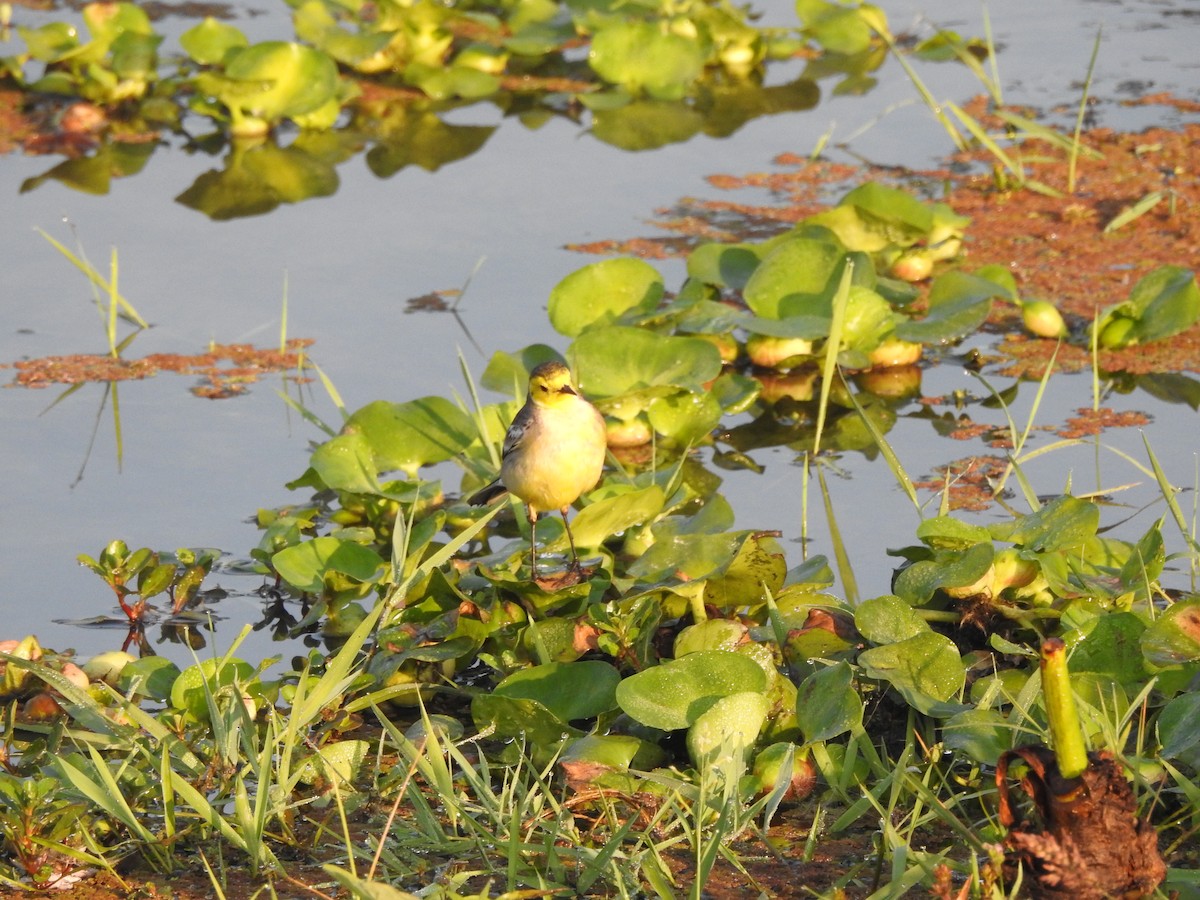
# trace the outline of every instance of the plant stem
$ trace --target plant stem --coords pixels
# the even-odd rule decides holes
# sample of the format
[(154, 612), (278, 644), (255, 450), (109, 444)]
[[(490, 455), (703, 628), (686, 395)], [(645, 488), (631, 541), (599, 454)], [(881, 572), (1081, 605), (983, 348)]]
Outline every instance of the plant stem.
[(1076, 778), (1088, 768), (1088, 757), (1070, 680), (1065, 645), (1059, 638), (1050, 638), (1043, 642), (1041, 656), (1042, 687), (1053, 746), (1060, 773), (1064, 778)]

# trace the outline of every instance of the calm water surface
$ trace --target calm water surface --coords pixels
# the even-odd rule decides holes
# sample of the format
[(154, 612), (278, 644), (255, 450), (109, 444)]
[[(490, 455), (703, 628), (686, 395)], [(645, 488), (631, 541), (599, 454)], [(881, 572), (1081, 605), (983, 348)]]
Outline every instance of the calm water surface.
[[(450, 113), (451, 123), (494, 128), (481, 152), (432, 172), (411, 166), (380, 180), (358, 155), (339, 166), (337, 193), (234, 222), (214, 222), (173, 199), (222, 160), (185, 152), (177, 144), (157, 149), (140, 175), (114, 181), (109, 194), (91, 197), (51, 181), (23, 194), (20, 185), (52, 168), (57, 158), (0, 156), (0, 362), (107, 349), (86, 281), (33, 230), (41, 227), (72, 246), (75, 236), (102, 270), (117, 247), (122, 292), (155, 327), (138, 337), (126, 355), (201, 352), (210, 341), (277, 344), (286, 279), (289, 335), (317, 338), (313, 354), (352, 410), (378, 397), (397, 400), (463, 391), (457, 359), (460, 350), (476, 375), (486, 363), (450, 315), (404, 313), (407, 298), (472, 282), (459, 310), (486, 355), (540, 341), (564, 347), (543, 314), (547, 293), (564, 275), (591, 260), (561, 249), (565, 243), (656, 233), (646, 219), (683, 196), (719, 196), (703, 176), (766, 170), (779, 152), (809, 153), (825, 132), (872, 161), (922, 167), (949, 150), (948, 140), (890, 61), (866, 97), (824, 97), (814, 110), (755, 120), (727, 139), (700, 137), (651, 152), (624, 153), (560, 118), (533, 131), (484, 104)], [(90, 653), (119, 644), (121, 634), (52, 622), (109, 613), (113, 598), (94, 575), (74, 565), (78, 552), (97, 553), (112, 537), (160, 549), (210, 545), (243, 557), (260, 536), (249, 520), (257, 508), (304, 500), (282, 486), (305, 469), (310, 443), (321, 437), (277, 396), (283, 383), (267, 378), (238, 400), (208, 401), (190, 395), (191, 379), (167, 375), (118, 387), (124, 455), (119, 467), (112, 418), (102, 386), (89, 384), (52, 407), (61, 390), (0, 390), (0, 451), (4, 463), (0, 523), (0, 606), (7, 620), (1, 638), (35, 632), (45, 645)], [(1007, 1), (991, 7), (1006, 100), (1073, 115), (1097, 29), (1104, 28), (1094, 91), (1097, 123), (1126, 129), (1177, 121), (1169, 109), (1121, 107), (1120, 100), (1149, 91), (1197, 92), (1200, 19), (1192, 2)], [(863, 597), (886, 592), (891, 567), (883, 549), (912, 542), (917, 517), (882, 465), (848, 453), (830, 487)], [(788, 449), (755, 452), (765, 473), (725, 475), (740, 527), (781, 529), (793, 564), (801, 559), (800, 471)], [(1194, 409), (1159, 405), (1140, 391), (1108, 404), (1155, 413), (1150, 437), (1175, 483), (1194, 484), (1198, 425)], [(1077, 492), (1144, 479), (1110, 453), (1086, 449), (1030, 465), (1040, 491), (1061, 491), (1070, 472)], [(927, 19), (970, 35), (983, 34), (979, 5), (959, 0), (881, 2), (895, 30), (922, 29)], [(936, 439), (928, 423), (903, 420), (889, 436), (914, 477), (979, 447)], [(256, 580), (220, 571), (205, 583), (232, 591), (219, 605), (218, 648), (263, 613)], [(1056, 424), (1090, 401), (1088, 378), (1057, 378), (1038, 420)], [(962, 101), (981, 91), (968, 72), (955, 65), (920, 68), (936, 96)], [(259, 3), (235, 21), (255, 39), (291, 36), (286, 11)], [(926, 394), (983, 388), (961, 369), (946, 365), (925, 375)], [(812, 498), (807, 552), (830, 554), (826, 525)], [(1143, 459), (1141, 435), (1126, 429), (1103, 439)], [(764, 8), (767, 24), (791, 25), (790, 3), (776, 1)], [(319, 387), (304, 400), (329, 422), (337, 412)], [(1140, 534), (1163, 512), (1156, 507), (1136, 517), (1125, 536)], [(260, 635), (241, 655), (259, 658), (279, 650)], [(779, 66), (769, 76), (773, 84), (795, 79), (799, 66)], [(682, 263), (661, 265), (668, 287), (681, 282)], [(17, 6), (15, 22), (36, 25), (47, 18)], [(193, 24), (176, 18), (156, 26), (172, 35)], [(1034, 392), (1026, 387), (1014, 405), (1019, 422)], [(183, 649), (161, 644), (157, 649), (186, 661)], [(767, 199), (745, 191), (737, 199)]]

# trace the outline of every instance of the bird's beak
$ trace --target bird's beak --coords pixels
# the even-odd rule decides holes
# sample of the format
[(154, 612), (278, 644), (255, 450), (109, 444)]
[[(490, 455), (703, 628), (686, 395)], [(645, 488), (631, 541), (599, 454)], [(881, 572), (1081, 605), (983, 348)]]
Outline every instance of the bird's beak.
[(558, 391), (561, 393), (574, 395), (577, 393), (571, 385), (565, 385)]

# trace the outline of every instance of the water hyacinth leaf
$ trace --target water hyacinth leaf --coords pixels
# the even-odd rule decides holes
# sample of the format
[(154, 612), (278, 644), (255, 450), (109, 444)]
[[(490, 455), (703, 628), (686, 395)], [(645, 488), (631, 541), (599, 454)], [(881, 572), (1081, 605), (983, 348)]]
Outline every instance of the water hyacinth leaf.
[(847, 662), (843, 661), (814, 671), (800, 685), (797, 692), (796, 714), (800, 728), (807, 742), (826, 741), (857, 729), (862, 725), (863, 709), (862, 700), (853, 685), (853, 671)]
[(181, 34), (179, 38), (180, 45), (192, 60), (201, 65), (221, 65), (230, 52), (248, 47), (248, 41), (244, 34), (236, 27), (209, 16), (199, 23)]
[(689, 276), (708, 284), (737, 289), (744, 287), (760, 262), (759, 245), (743, 243), (735, 244), (713, 242), (699, 245), (688, 255), (687, 270)]
[(540, 702), (532, 699), (509, 697), (492, 693), (475, 695), (471, 704), (471, 714), (477, 728), (483, 730), (491, 728), (496, 739), (524, 739), (534, 753), (540, 755), (550, 753), (565, 740), (574, 740), (583, 736), (583, 732), (568, 725)]
[(172, 686), (180, 674), (180, 670), (176, 664), (160, 655), (132, 660), (121, 668), (117, 681), (117, 687), (124, 692), (131, 692), (160, 701), (165, 701), (170, 697)]
[(353, 782), (373, 746), (370, 742), (363, 740), (342, 740), (328, 743), (320, 747), (300, 763), (296, 775), (303, 784), (311, 785), (336, 781), (345, 784)]
[(951, 701), (964, 689), (966, 676), (964, 665), (957, 649), (949, 638), (933, 632), (926, 632), (896, 643), (869, 649), (859, 655), (858, 662), (867, 676), (889, 683), (900, 692), (908, 704), (921, 713), (938, 717), (952, 715), (965, 707)]
[(597, 30), (593, 35), (588, 57), (588, 64), (600, 77), (613, 84), (619, 85), (634, 94), (644, 93), (659, 100), (681, 100), (703, 71), (705, 60), (703, 51), (698, 41), (665, 30), (656, 22), (614, 20)]
[(737, 758), (744, 758), (746, 752), (755, 742), (766, 720), (770, 705), (766, 695), (757, 691), (743, 691), (718, 699), (691, 725), (687, 737), (687, 746), (690, 758), (698, 766), (723, 766)]
[(876, 292), (863, 287), (853, 286), (850, 290), (841, 331), (841, 347), (843, 351), (853, 351), (864, 354), (876, 348), (888, 334), (894, 330), (895, 316), (888, 302)]
[(679, 444), (693, 445), (704, 441), (718, 424), (722, 415), (722, 408), (713, 394), (706, 392), (680, 391), (664, 397), (657, 397), (649, 403), (647, 410), (650, 423), (655, 432)]
[(863, 601), (854, 608), (855, 627), (869, 641), (874, 644), (895, 643), (930, 630), (928, 625), (907, 602), (894, 595), (885, 595)]
[(1163, 758), (1174, 759), (1200, 745), (1200, 693), (1190, 692), (1175, 697), (1164, 706), (1159, 714), (1156, 725), (1161, 746), (1160, 754)]
[(599, 660), (570, 662), (552, 662), (519, 670), (508, 676), (497, 685), (494, 692), (499, 696), (538, 701), (559, 719), (565, 722), (580, 719), (589, 719), (616, 707), (615, 691), (622, 677), (611, 664)]
[(746, 536), (736, 554), (725, 567), (706, 576), (704, 595), (705, 602), (721, 609), (731, 610), (736, 608), (762, 606), (766, 601), (766, 592), (776, 593), (782, 588), (787, 569), (784, 553), (773, 538), (751, 533)]
[(994, 538), (1010, 542), (1037, 552), (1079, 547), (1096, 536), (1099, 523), (1099, 509), (1093, 502), (1066, 495), (1055, 498), (1034, 512), (1020, 517), (1011, 522), (1006, 522), (991, 526), (989, 530)]
[(467, 449), (475, 439), (474, 425), (469, 415), (444, 397), (432, 396), (404, 402), (375, 401), (353, 413), (343, 427), (343, 434), (362, 433), (374, 453), (376, 469), (381, 472), (399, 470), (413, 478), (421, 466), (452, 459)]
[(646, 770), (661, 764), (667, 755), (657, 744), (629, 735), (589, 734), (577, 740), (565, 749), (561, 757), (562, 763), (589, 763), (620, 770), (632, 768)]
[(310, 458), (310, 464), (325, 485), (334, 489), (368, 494), (377, 493), (381, 490), (376, 475), (374, 456), (370, 443), (363, 434), (355, 432), (340, 435), (326, 442), (315, 449)]
[[(899, 572), (893, 585), (897, 594), (912, 605), (919, 606), (928, 602), (938, 589), (970, 588), (978, 583), (980, 590), (991, 585), (985, 585), (995, 554), (993, 544), (987, 542), (974, 545), (964, 551), (937, 551), (932, 559), (920, 560)], [(963, 594), (975, 593), (964, 589)]]
[(1011, 723), (999, 711), (988, 709), (968, 709), (951, 716), (942, 727), (943, 740), (948, 749), (960, 752), (977, 762), (994, 767), (1002, 753), (1010, 749), (1015, 731)]
[(747, 282), (743, 292), (747, 305), (757, 316), (773, 319), (804, 315), (826, 317), (831, 315), (831, 282), (840, 271), (845, 255), (844, 250), (831, 240), (797, 237), (782, 241), (769, 252)]
[(245, 689), (255, 678), (254, 668), (248, 663), (239, 659), (225, 659), (209, 658), (187, 668), (173, 680), (170, 695), (170, 705), (176, 709), (184, 710), (200, 721), (208, 720), (208, 694), (217, 694), (219, 690), (236, 684)]
[(498, 91), (501, 80), (495, 75), (467, 66), (435, 67), (412, 64), (405, 71), (405, 79), (434, 100), (447, 100), (456, 98), (471, 99), (478, 99), (490, 96)]
[(1140, 643), (1143, 655), (1148, 662), (1157, 667), (1169, 667), (1200, 661), (1200, 599), (1191, 599), (1173, 604), (1156, 619), (1141, 636)]
[(515, 397), (524, 397), (526, 393), (529, 373), (540, 364), (551, 361), (564, 362), (561, 354), (549, 345), (541, 344), (533, 344), (514, 354), (498, 351), (493, 354), (480, 378), (480, 384), (487, 389), (503, 393), (510, 393)]
[(823, 0), (795, 0), (796, 11), (806, 33), (829, 52), (846, 55), (858, 54), (870, 48), (876, 29), (887, 30), (886, 17), (878, 7), (864, 3), (850, 6)]
[(697, 338), (666, 336), (631, 327), (610, 326), (588, 329), (571, 344), (567, 355), (581, 387), (590, 398), (602, 400), (637, 393), (645, 394), (647, 400), (654, 396), (665, 396), (679, 389), (702, 391), (705, 384), (720, 375), (722, 365), (719, 352), (710, 342)]
[(829, 226), (849, 249), (873, 252), (889, 246), (909, 246), (929, 234), (933, 227), (934, 219), (933, 209), (905, 191), (873, 182), (868, 182), (849, 191), (830, 212), (841, 210), (840, 215), (826, 219), (826, 212), (805, 220)]
[(572, 532), (577, 546), (587, 548), (598, 547), (614, 535), (634, 526), (652, 520), (663, 511), (666, 498), (661, 488), (655, 485), (645, 488), (617, 494), (592, 502), (577, 514), (572, 524)]
[(744, 692), (764, 692), (767, 686), (767, 678), (761, 666), (752, 659), (740, 654), (719, 650), (708, 650), (689, 654), (681, 659), (666, 662), (625, 678), (617, 687), (616, 698), (621, 709), (631, 717), (642, 724), (668, 731), (688, 728), (722, 697)]
[(1006, 295), (1004, 288), (987, 279), (977, 277), (952, 269), (936, 277), (930, 287), (928, 311), (922, 319), (904, 321), (896, 327), (896, 336), (903, 340), (927, 344), (948, 344), (974, 333), (985, 321), (990, 311), (992, 298)]
[(656, 309), (663, 296), (663, 280), (655, 268), (642, 260), (630, 257), (621, 257), (590, 264), (570, 274), (556, 285), (549, 297), (548, 310), (551, 323), (556, 330), (569, 337), (576, 337), (590, 327), (611, 324), (626, 312), (643, 313)]
[(916, 533), (918, 538), (929, 547), (936, 549), (966, 549), (978, 543), (992, 540), (991, 533), (982, 526), (966, 523), (948, 516), (939, 516), (923, 520), (918, 526)]
[(1126, 301), (1106, 311), (1099, 323), (1101, 347), (1116, 348), (1168, 338), (1185, 330), (1200, 320), (1200, 292), (1194, 275), (1190, 270), (1177, 266), (1170, 265), (1158, 267), (1138, 281)]
[(376, 579), (385, 565), (384, 560), (373, 550), (360, 544), (330, 536), (321, 536), (281, 550), (271, 557), (271, 563), (276, 572), (297, 590), (309, 593), (318, 593), (322, 590), (327, 574), (340, 573), (360, 582), (368, 582)]
[(78, 33), (74, 25), (63, 22), (52, 22), (34, 29), (19, 25), (17, 31), (25, 43), (27, 51), (32, 58), (40, 62), (54, 62), (79, 47)]
[(1147, 627), (1140, 618), (1130, 612), (1110, 612), (1094, 619), (1076, 644), (1070, 633), (1063, 638), (1071, 646), (1070, 669), (1073, 674), (1088, 672), (1098, 673), (1124, 686), (1137, 688), (1147, 680), (1147, 673), (1139, 643)]
[(336, 65), (329, 56), (315, 49), (291, 42), (267, 41), (240, 50), (230, 56), (225, 71), (226, 80), (233, 82), (225, 86), (216, 96), (229, 108), (269, 122), (274, 122), (318, 109), (338, 95), (338, 77)]
[(716, 534), (676, 534), (660, 538), (639, 557), (629, 568), (630, 575), (652, 581), (678, 576), (686, 577), (690, 581), (701, 579), (728, 566), (743, 545), (748, 532), (731, 532)]

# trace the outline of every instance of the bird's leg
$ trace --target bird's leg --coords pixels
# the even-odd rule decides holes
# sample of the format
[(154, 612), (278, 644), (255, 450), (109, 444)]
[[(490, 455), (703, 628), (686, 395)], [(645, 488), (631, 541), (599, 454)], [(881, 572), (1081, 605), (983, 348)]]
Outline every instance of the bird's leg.
[(527, 513), (527, 517), (530, 525), (531, 543), (531, 580), (537, 580), (536, 528), (537, 512), (532, 507), (527, 505), (526, 509)]
[(581, 568), (572, 533), (570, 529), (567, 514), (569, 507), (563, 507), (560, 511), (562, 516), (572, 555), (571, 571), (578, 572)]

